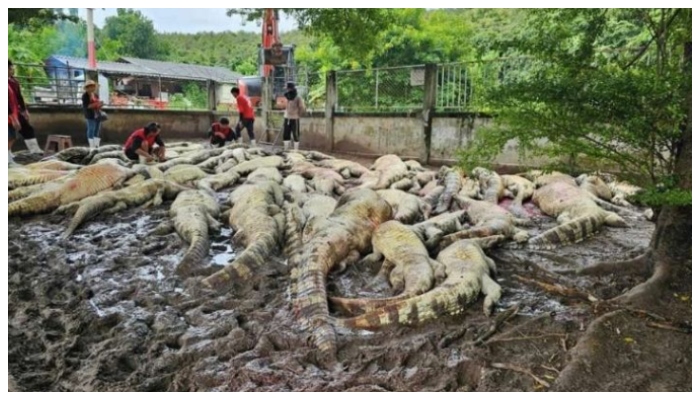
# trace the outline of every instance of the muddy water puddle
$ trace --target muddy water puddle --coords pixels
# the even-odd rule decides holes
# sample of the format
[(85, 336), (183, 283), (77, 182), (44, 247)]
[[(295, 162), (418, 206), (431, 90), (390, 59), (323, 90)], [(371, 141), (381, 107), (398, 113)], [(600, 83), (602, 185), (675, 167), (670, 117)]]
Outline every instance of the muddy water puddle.
[[(565, 359), (559, 341), (538, 343), (534, 352), (531, 344), (513, 342), (510, 347), (478, 348), (471, 343), (489, 326), (491, 320), (481, 314), (481, 297), (466, 315), (444, 318), (422, 326), (394, 328), (379, 332), (338, 331), (338, 356), (342, 366), (337, 372), (318, 369), (315, 352), (307, 344), (308, 335), (299, 330), (289, 304), (288, 277), (279, 263), (262, 273), (257, 286), (220, 295), (191, 291), (199, 277), (183, 280), (174, 275), (174, 268), (186, 248), (176, 233), (159, 236), (150, 233), (167, 218), (168, 202), (152, 211), (136, 210), (94, 219), (78, 229), (69, 240), (59, 240), (69, 218), (36, 218), (23, 223), (11, 219), (9, 282), (9, 369), (20, 390), (192, 390), (211, 391), (234, 390), (533, 390), (531, 378), (484, 369), (487, 362), (516, 362), (533, 365)], [(579, 324), (554, 323), (550, 314), (566, 321), (571, 304), (515, 279), (515, 275), (531, 277), (533, 269), (524, 259), (550, 271), (566, 271), (601, 260), (621, 259), (647, 245), (653, 226), (645, 221), (634, 221), (631, 228), (605, 228), (596, 236), (584, 242), (549, 252), (499, 249), (491, 252), (499, 267), (498, 280), (504, 291), (497, 311), (519, 304), (519, 314), (505, 329), (527, 321), (522, 334), (547, 332), (575, 337)], [(378, 267), (370, 271), (350, 266), (344, 273), (331, 276), (329, 293), (339, 293), (348, 297), (381, 297), (393, 294), (385, 278), (377, 278)], [(207, 263), (225, 265), (238, 255), (227, 227), (211, 235), (210, 257)], [(594, 291), (596, 286), (583, 278), (571, 278), (572, 283)], [(534, 232), (553, 226), (552, 220), (544, 220), (541, 225), (527, 230)]]

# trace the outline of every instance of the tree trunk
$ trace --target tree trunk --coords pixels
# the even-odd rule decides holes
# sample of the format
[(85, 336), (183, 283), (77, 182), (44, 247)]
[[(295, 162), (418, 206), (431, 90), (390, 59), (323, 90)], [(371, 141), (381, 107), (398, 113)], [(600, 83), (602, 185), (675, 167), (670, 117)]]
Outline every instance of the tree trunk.
[[(653, 276), (647, 281), (616, 299), (625, 302), (643, 303), (654, 300), (661, 290), (665, 289), (667, 283), (675, 277), (678, 271), (691, 263), (692, 253), (692, 204), (682, 206), (664, 205), (661, 209), (650, 244), (650, 256), (655, 268)], [(678, 180), (677, 189), (692, 191), (692, 92), (688, 88), (684, 106), (688, 117), (681, 126), (682, 134), (679, 142), (677, 160), (674, 172)], [(691, 42), (686, 42), (684, 55), (686, 67), (685, 71), (690, 75), (691, 55)]]

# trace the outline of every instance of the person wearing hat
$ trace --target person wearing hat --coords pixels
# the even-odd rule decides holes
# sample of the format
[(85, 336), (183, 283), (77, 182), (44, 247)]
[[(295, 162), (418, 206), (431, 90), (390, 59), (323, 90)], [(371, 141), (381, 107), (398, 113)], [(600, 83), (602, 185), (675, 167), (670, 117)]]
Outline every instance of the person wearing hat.
[(145, 126), (135, 131), (128, 137), (123, 149), (127, 158), (134, 161), (138, 161), (142, 164), (150, 163), (156, 159), (161, 162), (165, 161), (165, 145), (160, 136), (160, 131), (161, 127), (157, 122), (152, 122)]
[(284, 143), (284, 151), (288, 150), (290, 146), (290, 141), (293, 136), (294, 144), (294, 150), (299, 150), (299, 144), (300, 135), (299, 130), (299, 120), (301, 115), (305, 113), (305, 105), (302, 99), (298, 94), (294, 83), (289, 81), (286, 85), (285, 95), (287, 102), (284, 117), (283, 139)]
[(24, 99), (21, 92), (21, 86), (19, 82), (15, 77), (15, 73), (14, 66), (11, 60), (8, 60), (8, 83), (13, 95), (13, 101), (17, 104), (19, 113), (17, 118), (20, 126), (9, 139), (9, 147), (8, 147), (10, 159), (12, 159), (11, 149), (16, 137), (16, 133), (20, 133), (23, 138), (28, 150), (32, 153), (42, 154), (43, 152), (40, 148), (35, 137), (35, 131), (29, 121), (29, 113)]
[(93, 80), (87, 80), (84, 85), (84, 92), (82, 96), (82, 106), (87, 125), (87, 136), (90, 148), (97, 148), (100, 144), (100, 139), (99, 134), (101, 122), (100, 117), (101, 109), (104, 105), (102, 101), (100, 101), (96, 93), (97, 85)]

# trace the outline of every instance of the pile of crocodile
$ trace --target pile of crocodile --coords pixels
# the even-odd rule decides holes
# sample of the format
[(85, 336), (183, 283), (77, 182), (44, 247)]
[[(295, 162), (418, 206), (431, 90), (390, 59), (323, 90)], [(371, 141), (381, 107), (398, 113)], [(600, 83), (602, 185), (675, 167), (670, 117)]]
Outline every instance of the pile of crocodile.
[[(130, 208), (169, 207), (169, 219), (160, 223), (156, 231), (177, 231), (186, 249), (170, 273), (184, 279), (196, 279), (201, 290), (237, 293), (237, 289), (254, 281), (263, 266), (274, 259), (284, 259), (290, 268), (289, 284), (290, 304), (300, 328), (308, 331), (324, 361), (335, 361), (337, 329), (379, 330), (389, 326), (414, 325), (445, 316), (461, 314), (484, 294), (483, 313), (490, 315), (501, 296), (501, 288), (494, 278), (496, 263), (486, 254), (493, 248), (551, 249), (580, 242), (606, 226), (626, 227), (626, 218), (644, 218), (629, 202), (640, 189), (601, 172), (574, 177), (558, 172), (529, 171), (518, 175), (501, 175), (484, 167), (465, 172), (455, 166), (433, 170), (393, 154), (380, 157), (369, 167), (314, 151), (275, 152), (236, 144), (211, 150), (192, 143), (169, 144), (165, 162), (147, 165), (131, 163), (116, 145), (93, 149), (72, 147), (42, 161), (9, 169), (9, 216), (26, 219), (51, 213), (70, 216), (61, 239), (71, 241), (71, 235), (97, 216), (122, 212)], [(376, 273), (375, 280), (389, 283), (393, 296), (364, 298), (328, 296), (327, 285), (351, 266)], [(232, 244), (241, 251), (228, 265), (220, 266), (209, 262), (210, 238), (226, 224), (232, 231)], [(556, 227), (533, 234), (542, 218), (556, 218)]]

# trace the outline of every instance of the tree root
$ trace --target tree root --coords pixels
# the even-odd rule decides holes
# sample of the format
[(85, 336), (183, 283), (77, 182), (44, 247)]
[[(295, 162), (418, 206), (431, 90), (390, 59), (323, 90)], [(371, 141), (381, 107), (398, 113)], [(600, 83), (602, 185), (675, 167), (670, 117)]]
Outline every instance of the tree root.
[(646, 272), (645, 267), (647, 267), (652, 255), (651, 249), (648, 249), (641, 255), (629, 260), (613, 262), (602, 262), (589, 267), (582, 268), (573, 272), (577, 275), (584, 275), (588, 276), (616, 274), (616, 275), (633, 274), (642, 274)]
[(506, 363), (492, 363), (490, 366), (493, 368), (509, 370), (522, 373), (528, 375), (534, 379), (537, 383), (544, 387), (549, 388), (550, 384), (542, 379), (538, 377), (529, 369), (512, 364)]
[(671, 267), (666, 263), (658, 261), (654, 265), (654, 273), (648, 280), (634, 287), (627, 292), (617, 297), (610, 300), (611, 303), (642, 305), (652, 304), (657, 302), (662, 293), (666, 289), (666, 285), (671, 276)]
[(582, 300), (594, 303), (600, 301), (590, 293), (586, 293), (574, 288), (564, 286), (560, 284), (551, 284), (527, 278), (517, 275), (513, 275), (514, 279), (527, 284), (531, 284), (549, 293), (565, 297), (568, 297)]
[(520, 309), (518, 304), (501, 313), (496, 317), (493, 323), (488, 330), (478, 337), (473, 343), (476, 346), (483, 344), (486, 340), (495, 334), (505, 322), (516, 316)]

